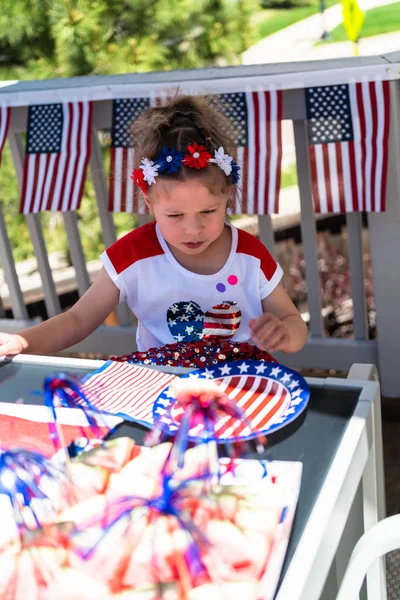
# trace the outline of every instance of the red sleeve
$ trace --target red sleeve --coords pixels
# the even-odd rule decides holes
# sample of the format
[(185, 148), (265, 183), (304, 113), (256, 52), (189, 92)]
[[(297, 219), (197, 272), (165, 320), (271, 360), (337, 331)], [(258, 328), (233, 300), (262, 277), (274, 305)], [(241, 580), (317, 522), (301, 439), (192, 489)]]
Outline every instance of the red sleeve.
[(164, 252), (158, 240), (155, 228), (155, 222), (151, 222), (140, 227), (134, 230), (121, 238), (109, 247), (106, 251), (106, 253), (117, 274), (119, 274), (137, 261), (162, 254)]
[(237, 251), (238, 253), (247, 254), (260, 260), (260, 267), (268, 281), (272, 279), (278, 267), (277, 263), (263, 243), (254, 236), (242, 230), (238, 229), (238, 242)]

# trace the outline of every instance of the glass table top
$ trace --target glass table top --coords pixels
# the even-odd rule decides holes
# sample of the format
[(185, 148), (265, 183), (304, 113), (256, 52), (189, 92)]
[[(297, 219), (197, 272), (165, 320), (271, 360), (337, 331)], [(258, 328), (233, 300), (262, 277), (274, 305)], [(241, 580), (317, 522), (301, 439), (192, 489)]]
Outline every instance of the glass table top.
[[(302, 484), (295, 519), (282, 573), (284, 575), (331, 464), (344, 432), (358, 402), (360, 390), (354, 389), (336, 389), (310, 384), (310, 398), (307, 409), (292, 423), (272, 434), (268, 437), (266, 450), (263, 455), (250, 455), (254, 458), (264, 458), (270, 460), (287, 460), (303, 462)], [(27, 404), (42, 404), (42, 398), (37, 392), (41, 391), (45, 377), (49, 375), (59, 373), (60, 369), (46, 365), (34, 364), (20, 364), (5, 360), (0, 363), (0, 402), (23, 402)], [(147, 430), (141, 426), (125, 422), (118, 427), (113, 436), (132, 436), (140, 445)], [(65, 368), (64, 372), (83, 376), (94, 369), (74, 366)]]

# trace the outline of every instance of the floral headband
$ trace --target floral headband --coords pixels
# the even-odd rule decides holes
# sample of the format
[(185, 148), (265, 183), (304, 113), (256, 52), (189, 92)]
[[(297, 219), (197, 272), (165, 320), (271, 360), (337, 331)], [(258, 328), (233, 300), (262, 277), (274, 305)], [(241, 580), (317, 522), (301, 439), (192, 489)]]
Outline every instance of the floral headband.
[(165, 172), (166, 174), (177, 173), (180, 167), (184, 165), (191, 168), (201, 169), (206, 167), (208, 163), (215, 163), (227, 176), (231, 175), (233, 184), (238, 184), (240, 167), (234, 162), (232, 157), (225, 153), (222, 146), (217, 150), (214, 151), (214, 159), (204, 146), (200, 145), (195, 142), (187, 147), (187, 153), (182, 152), (174, 149), (169, 149), (163, 146), (155, 162), (146, 158), (142, 158), (139, 168), (134, 169), (132, 173), (131, 178), (136, 185), (146, 194), (148, 186), (156, 183), (156, 178), (160, 172)]

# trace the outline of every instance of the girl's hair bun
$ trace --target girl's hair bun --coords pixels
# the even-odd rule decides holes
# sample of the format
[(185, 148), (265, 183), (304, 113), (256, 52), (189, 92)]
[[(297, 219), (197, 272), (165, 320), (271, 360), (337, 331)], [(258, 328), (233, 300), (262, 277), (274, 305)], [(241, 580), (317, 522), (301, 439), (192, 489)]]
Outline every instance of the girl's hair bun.
[[(195, 143), (203, 146), (214, 157), (214, 151), (221, 147), (230, 155), (234, 157), (234, 145), (232, 139), (232, 126), (230, 122), (217, 107), (219, 102), (216, 97), (208, 96), (174, 95), (162, 106), (152, 107), (144, 111), (131, 127), (130, 131), (135, 149), (135, 167), (139, 166), (141, 159), (145, 157), (154, 161), (164, 147), (187, 153), (187, 147)], [(184, 166), (176, 173), (167, 175), (169, 180), (182, 181), (200, 177), (213, 193), (227, 192), (232, 186), (232, 180), (225, 175), (216, 165), (210, 164), (206, 169), (202, 169), (200, 174), (197, 170)], [(165, 175), (159, 172), (158, 181), (165, 179)]]
[(154, 158), (164, 145), (182, 151), (186, 149), (189, 144), (196, 142), (206, 147), (210, 151), (222, 146), (231, 154), (235, 148), (230, 135), (231, 125), (228, 119), (216, 108), (218, 101), (215, 97), (207, 96), (176, 95), (163, 106), (149, 108), (135, 121), (130, 130), (133, 140), (133, 144), (139, 155)]

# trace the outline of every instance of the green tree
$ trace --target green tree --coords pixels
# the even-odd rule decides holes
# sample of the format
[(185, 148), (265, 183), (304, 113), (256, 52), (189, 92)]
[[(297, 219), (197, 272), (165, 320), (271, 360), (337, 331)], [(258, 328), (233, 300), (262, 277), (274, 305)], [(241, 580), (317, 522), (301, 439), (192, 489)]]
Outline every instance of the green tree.
[(280, 9), (289, 9), (294, 7), (309, 6), (313, 4), (313, 0), (261, 0), (261, 4), (263, 8)]
[(3, 65), (13, 69), (12, 74), (20, 72), (29, 78), (66, 77), (94, 74), (106, 74), (192, 68), (226, 64), (236, 64), (240, 62), (240, 54), (251, 42), (251, 31), (250, 18), (259, 5), (258, 0), (176, 0), (76, 0), (2, 0), (2, 14), (0, 18), (0, 55)]
[[(240, 54), (252, 42), (251, 15), (260, 7), (257, 0), (135, 0), (1, 0), (0, 25), (0, 79), (35, 79), (180, 69), (240, 63)], [(6, 145), (0, 172), (0, 196), (15, 260), (19, 261), (32, 256), (33, 252), (24, 217), (19, 214), (19, 192), (8, 146)], [(86, 259), (97, 258), (102, 248), (102, 238), (93, 186), (89, 175), (78, 219)], [(57, 213), (45, 213), (41, 215), (48, 251), (59, 250), (67, 251), (67, 243), (61, 214)], [(135, 223), (134, 215), (118, 214), (113, 216), (118, 234), (128, 231)], [(108, 166), (109, 149), (106, 136), (101, 136), (106, 170)]]
[(26, 64), (30, 60), (36, 60), (54, 53), (54, 41), (52, 37), (48, 10), (51, 4), (50, 0), (26, 0), (20, 1), (2, 0), (0, 15), (0, 61), (7, 68)]

